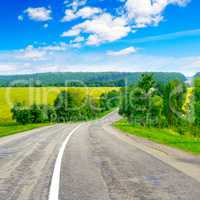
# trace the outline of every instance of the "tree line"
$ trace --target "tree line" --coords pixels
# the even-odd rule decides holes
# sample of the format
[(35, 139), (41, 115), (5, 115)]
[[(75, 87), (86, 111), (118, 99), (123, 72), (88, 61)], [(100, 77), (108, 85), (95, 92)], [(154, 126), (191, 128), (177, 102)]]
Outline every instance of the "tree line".
[(168, 128), (172, 128), (181, 134), (190, 133), (196, 135), (200, 135), (200, 77), (195, 79), (192, 91), (190, 95), (188, 95), (188, 86), (182, 81), (178, 79), (172, 80), (166, 84), (162, 84), (154, 79), (154, 75), (149, 73), (141, 74), (141, 77), (138, 82), (126, 87), (122, 87), (120, 92), (114, 90), (107, 93), (103, 93), (97, 100), (93, 97), (86, 95), (83, 97), (78, 93), (74, 91), (62, 91), (55, 100), (53, 105), (37, 105), (35, 104), (28, 107), (21, 103), (17, 103), (12, 109), (13, 119), (22, 124), (32, 123), (53, 122), (83, 121), (95, 119), (96, 118), (103, 113), (112, 109), (112, 108), (119, 107), (119, 113), (123, 116), (127, 118), (129, 122), (135, 125), (146, 127)]
[(22, 103), (16, 103), (11, 110), (13, 119), (17, 122), (21, 124), (35, 123), (56, 122), (82, 121), (91, 120), (96, 118), (103, 113), (110, 110), (115, 107), (119, 105), (119, 92), (114, 90), (107, 93), (104, 93), (97, 99), (91, 96), (85, 95), (83, 98), (79, 93), (71, 91), (62, 91), (56, 98), (53, 105), (40, 105), (34, 104), (30, 106), (26, 106)]
[[(162, 128), (166, 127), (176, 129), (179, 133), (183, 134), (187, 133), (191, 133), (195, 135), (200, 135), (200, 78), (195, 79), (192, 94), (188, 97), (188, 89), (186, 84), (182, 81), (177, 79), (169, 81), (166, 85), (160, 84), (154, 79), (152, 74), (143, 74), (141, 78), (138, 83), (122, 89), (122, 94), (119, 112), (122, 116), (126, 117), (131, 124), (146, 127), (153, 127)], [(189, 98), (189, 101), (186, 107), (185, 104), (187, 98)]]
[[(136, 82), (140, 79), (142, 73), (138, 72), (62, 72), (56, 73), (40, 73), (36, 74), (18, 75), (14, 75), (0, 76), (0, 86), (3, 87), (31, 87), (29, 86), (38, 87), (55, 86), (82, 87), (88, 86), (89, 87), (98, 87), (102, 86), (119, 87), (123, 87)], [(165, 84), (171, 80), (177, 79), (183, 81), (187, 80), (183, 74), (179, 73), (175, 73), (171, 72), (172, 73), (162, 72), (154, 72), (153, 75), (156, 81)]]

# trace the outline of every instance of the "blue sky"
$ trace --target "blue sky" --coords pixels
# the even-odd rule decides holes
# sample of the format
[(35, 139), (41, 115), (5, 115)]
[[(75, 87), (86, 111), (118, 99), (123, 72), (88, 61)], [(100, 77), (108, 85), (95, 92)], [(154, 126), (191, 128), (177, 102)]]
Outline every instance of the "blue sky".
[(16, 74), (42, 72), (65, 71), (175, 71), (182, 72), (187, 75), (192, 75), (200, 70), (200, 16), (199, 12), (200, 4), (199, 0), (27, 0), (9, 0), (1, 2), (0, 13), (0, 74)]

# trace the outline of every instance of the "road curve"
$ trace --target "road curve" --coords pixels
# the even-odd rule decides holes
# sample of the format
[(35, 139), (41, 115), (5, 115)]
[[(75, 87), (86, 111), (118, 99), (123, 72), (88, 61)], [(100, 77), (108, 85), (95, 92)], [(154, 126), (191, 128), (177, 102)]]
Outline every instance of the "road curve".
[(45, 127), (37, 129), (24, 133), (0, 139), (0, 200), (47, 200), (51, 179), (53, 172), (55, 161), (59, 151), (60, 147), (67, 136), (77, 125), (75, 124), (71, 124), (69, 125), (57, 125), (50, 127)]
[[(74, 132), (65, 148), (62, 158), (62, 162), (60, 174), (59, 195), (59, 200), (158, 200), (198, 200), (200, 195), (200, 182), (160, 160), (152, 155), (140, 149), (132, 143), (131, 139), (127, 137), (128, 142), (117, 137), (118, 133), (109, 125), (119, 117), (115, 112), (101, 120), (85, 123), (78, 129)], [(67, 137), (77, 126), (77, 124), (67, 124), (41, 128), (22, 134), (0, 139), (0, 200), (48, 200), (50, 187), (55, 164), (60, 148)]]

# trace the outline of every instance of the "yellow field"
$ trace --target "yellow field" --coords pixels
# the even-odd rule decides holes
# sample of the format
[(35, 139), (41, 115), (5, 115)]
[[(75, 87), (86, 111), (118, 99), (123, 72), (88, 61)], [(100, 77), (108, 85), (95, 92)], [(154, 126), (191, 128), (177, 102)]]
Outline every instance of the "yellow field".
[(89, 88), (75, 88), (55, 87), (45, 87), (37, 88), (33, 87), (27, 88), (11, 88), (7, 87), (9, 88), (0, 88), (0, 121), (10, 121), (12, 117), (11, 118), (11, 114), (10, 110), (15, 103), (18, 102), (22, 102), (26, 105), (32, 105), (33, 103), (40, 104), (47, 104), (52, 105), (57, 95), (63, 90), (67, 90), (74, 91), (80, 94), (81, 95), (89, 95), (94, 97), (97, 98), (103, 93), (108, 92), (114, 89), (118, 90), (118, 88), (107, 87)]
[(185, 103), (183, 107), (184, 110), (187, 111), (189, 103), (190, 103), (192, 92), (193, 94), (193, 88), (191, 87), (192, 88), (188, 88), (187, 93), (186, 99)]

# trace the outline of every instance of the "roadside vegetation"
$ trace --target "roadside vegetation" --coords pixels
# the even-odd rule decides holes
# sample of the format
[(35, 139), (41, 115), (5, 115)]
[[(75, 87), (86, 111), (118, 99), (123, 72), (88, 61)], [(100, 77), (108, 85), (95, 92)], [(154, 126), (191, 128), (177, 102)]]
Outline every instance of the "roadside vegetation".
[(84, 121), (96, 119), (97, 117), (101, 116), (116, 107), (119, 103), (119, 92), (114, 90), (106, 93), (102, 93), (98, 99), (88, 95), (83, 95), (74, 91), (64, 91), (60, 92), (56, 98), (53, 105), (40, 105), (34, 104), (30, 106), (26, 106), (20, 102), (15, 104), (11, 110), (13, 119), (18, 123), (23, 125), (28, 124), (46, 123), (50, 123), (59, 122), (57, 123), (67, 122)]
[[(174, 80), (170, 81), (165, 85), (160, 84), (153, 79), (153, 74), (143, 74), (138, 83), (122, 89), (121, 102), (119, 112), (125, 119), (115, 124), (116, 127), (128, 133), (144, 137), (157, 142), (165, 144), (195, 153), (200, 153), (200, 82), (200, 78), (196, 78), (194, 82), (193, 89), (189, 89), (185, 83), (179, 80)], [(190, 94), (188, 97), (188, 90)]]
[(195, 154), (200, 154), (200, 138), (198, 137), (192, 136), (191, 134), (187, 134), (183, 135), (178, 133), (178, 132), (173, 129), (167, 128), (144, 127), (133, 125), (129, 123), (126, 119), (124, 119), (115, 123), (114, 126), (115, 127), (128, 134), (146, 138), (147, 139), (158, 143), (167, 145)]
[[(132, 84), (125, 87), (118, 88), (114, 87), (106, 88), (85, 88), (81, 87), (73, 88), (59, 88), (53, 87), (45, 88), (41, 87), (23, 88), (4, 88), (7, 93), (2, 93), (3, 87), (0, 91), (0, 99), (5, 97), (5, 101), (1, 105), (5, 110), (1, 110), (5, 115), (9, 113), (9, 121), (13, 120), (16, 122), (7, 123), (6, 118), (1, 119), (0, 132), (0, 137), (22, 131), (49, 124), (56, 123), (72, 122), (93, 120), (103, 116), (118, 107), (119, 109), (119, 114), (123, 116), (123, 120), (115, 123), (116, 127), (130, 134), (145, 137), (156, 142), (169, 145), (187, 151), (199, 154), (200, 138), (200, 77), (195, 79), (192, 88), (187, 86), (182, 79), (169, 80), (166, 84), (156, 80), (154, 74), (148, 73), (140, 74), (140, 79)], [(14, 100), (14, 106), (11, 106)], [(8, 98), (11, 101), (7, 102)]]
[(19, 124), (15, 122), (8, 122), (2, 123), (1, 121), (0, 126), (0, 137), (8, 136), (11, 135), (22, 132), (30, 130), (41, 127), (46, 125), (50, 125), (45, 123), (35, 124), (27, 124), (25, 125)]
[(89, 89), (90, 93), (86, 92), (82, 89), (76, 88), (68, 88), (68, 90), (65, 89), (59, 92), (57, 96), (55, 96), (53, 103), (49, 104), (36, 104), (28, 105), (24, 102), (18, 102), (11, 108), (10, 112), (12, 115), (12, 121), (5, 121), (0, 122), (0, 137), (11, 135), (21, 132), (44, 126), (50, 125), (56, 123), (68, 122), (83, 121), (91, 120), (96, 119), (102, 117), (112, 111), (119, 103), (119, 88), (101, 88), (101, 92), (98, 88), (97, 91)]
[(12, 115), (11, 110), (14, 104), (18, 103), (19, 102), (25, 106), (29, 107), (30, 106), (34, 104), (39, 105), (54, 105), (54, 102), (56, 98), (61, 91), (68, 91), (77, 93), (81, 96), (90, 96), (95, 99), (97, 99), (102, 95), (100, 94), (106, 93), (113, 90), (120, 90), (120, 88), (114, 87), (3, 87), (5, 88), (0, 88), (0, 123), (12, 121)]

